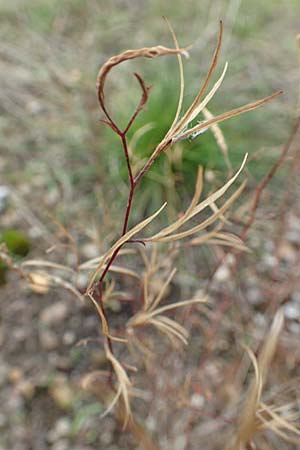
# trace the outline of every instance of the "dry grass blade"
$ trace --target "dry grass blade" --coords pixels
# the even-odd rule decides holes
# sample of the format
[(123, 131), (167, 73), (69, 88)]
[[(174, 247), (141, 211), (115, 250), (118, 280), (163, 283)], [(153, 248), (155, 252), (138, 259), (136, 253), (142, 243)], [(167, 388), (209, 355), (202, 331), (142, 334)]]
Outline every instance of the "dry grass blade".
[[(140, 277), (140, 276), (136, 271), (129, 269), (128, 269), (125, 267), (119, 266), (114, 264), (109, 267), (109, 272), (119, 273), (119, 274), (123, 275), (127, 275), (131, 277), (139, 279)], [(96, 269), (98, 266), (98, 264), (94, 263), (84, 269), (87, 270)], [(106, 266), (107, 265), (104, 265), (104, 269)]]
[[(210, 206), (209, 204), (210, 209), (214, 212), (217, 212), (219, 209), (216, 203), (214, 201)], [(224, 225), (225, 224), (230, 225), (230, 221), (228, 219), (227, 220), (225, 216), (221, 216), (220, 219)], [(232, 174), (231, 175), (232, 177)]]
[[(268, 406), (264, 403), (260, 403), (261, 409), (258, 411), (257, 416), (260, 422), (259, 427), (260, 430), (270, 430), (285, 441), (290, 443), (299, 444), (300, 442), (300, 431), (295, 425), (291, 423), (299, 420), (299, 414), (294, 412), (288, 411), (290, 405), (285, 405), (285, 407), (279, 409), (282, 411), (276, 411), (276, 409)], [(283, 411), (284, 417), (278, 413)]]
[(160, 290), (160, 291), (155, 299), (150, 303), (148, 303), (148, 306), (147, 311), (150, 312), (154, 310), (161, 301), (163, 298), (167, 288), (171, 282), (177, 270), (176, 268), (171, 271), (171, 272)]
[(109, 269), (109, 271), (117, 273), (122, 275), (126, 275), (137, 279), (140, 279), (140, 275), (137, 272), (127, 268), (115, 265), (111, 265)]
[(98, 303), (90, 293), (87, 293), (88, 298), (91, 300), (95, 307), (101, 320), (103, 334), (111, 340), (114, 341), (126, 343), (128, 341), (126, 340), (128, 339), (115, 337), (110, 334), (108, 324), (104, 314), (101, 308)]
[(239, 237), (232, 234), (223, 232), (223, 234), (217, 230), (213, 230), (215, 231), (205, 233), (201, 236), (191, 239), (187, 244), (192, 246), (196, 245), (209, 244), (214, 244), (224, 246), (229, 246), (236, 249), (249, 252), (250, 251), (244, 243)]
[[(242, 184), (217, 212), (210, 216), (210, 217), (199, 224), (185, 231), (167, 236), (155, 239), (156, 242), (165, 242), (163, 243), (170, 242), (180, 240), (192, 235), (203, 230), (216, 221), (233, 203), (240, 195), (244, 188), (245, 188), (246, 182), (243, 182)], [(148, 240), (152, 240), (150, 237)]]
[(174, 134), (178, 133), (184, 129), (186, 125), (190, 122), (190, 118), (193, 112), (198, 105), (208, 85), (214, 70), (216, 67), (222, 40), (223, 28), (222, 21), (220, 21), (220, 25), (219, 34), (217, 45), (213, 56), (211, 65), (205, 80), (197, 95), (192, 104), (181, 120), (179, 122), (174, 129)]
[[(196, 215), (208, 207), (216, 202), (220, 197), (224, 195), (229, 188), (234, 182), (237, 178), (243, 169), (247, 158), (247, 154), (246, 154), (240, 168), (237, 172), (227, 183), (206, 199), (200, 203), (195, 205), (195, 201), (200, 195), (202, 184), (201, 186), (200, 177), (202, 174), (202, 171), (198, 172), (198, 176), (195, 194), (192, 202), (186, 213), (182, 217), (172, 224), (166, 227), (159, 232), (149, 238), (145, 238), (145, 241), (159, 241), (165, 238), (176, 231), (184, 224)], [(220, 215), (223, 213), (219, 209)]]
[(256, 359), (252, 351), (248, 349), (248, 353), (255, 369), (255, 376), (245, 400), (243, 410), (240, 416), (240, 422), (237, 431), (234, 444), (228, 449), (233, 450), (243, 450), (251, 440), (259, 428), (259, 423), (257, 419), (257, 413), (259, 409), (259, 404), (263, 387), (265, 383), (270, 364), (275, 352), (281, 330), (283, 326), (283, 311), (279, 310), (275, 317), (270, 331), (260, 352), (258, 359)]
[(60, 271), (64, 271), (72, 273), (72, 274), (75, 273), (75, 270), (68, 266), (48, 261), (40, 260), (29, 260), (22, 262), (19, 267), (47, 267), (51, 269), (56, 269)]
[[(223, 133), (221, 129), (217, 123), (211, 126), (211, 130), (220, 149), (223, 155), (225, 163), (228, 169), (230, 175), (232, 174), (232, 170), (233, 170), (229, 157), (228, 151), (228, 147)], [(206, 120), (210, 120), (214, 118), (214, 116), (205, 106), (202, 111), (203, 115)]]
[(136, 350), (142, 354), (142, 355), (151, 360), (155, 357), (155, 352), (150, 349), (146, 344), (136, 337), (135, 332), (134, 334), (134, 330), (132, 327), (127, 329), (127, 331), (130, 336), (129, 340), (128, 341), (128, 347), (133, 355), (137, 354)]
[(262, 99), (237, 108), (214, 117), (213, 119), (208, 120), (204, 121), (197, 125), (185, 131), (175, 135), (172, 139), (173, 142), (177, 142), (187, 138), (191, 136), (194, 137), (202, 131), (208, 129), (213, 125), (241, 114), (255, 109), (261, 106), (275, 98), (284, 92), (280, 90), (281, 91), (277, 91), (271, 95), (266, 97)]
[(182, 58), (179, 45), (177, 40), (176, 35), (170, 23), (166, 17), (163, 17), (170, 31), (173, 40), (175, 45), (175, 49), (179, 51), (177, 55), (179, 69), (180, 81), (180, 91), (177, 109), (173, 122), (167, 134), (167, 136), (171, 133), (178, 120), (181, 110), (183, 101), (184, 93), (184, 78), (183, 67)]
[(128, 421), (131, 416), (130, 399), (129, 401), (130, 393), (131, 383), (126, 372), (119, 362), (114, 356), (111, 352), (107, 345), (105, 346), (106, 357), (110, 361), (112, 365), (118, 381), (118, 388), (115, 403), (117, 402), (120, 395), (124, 403), (125, 409), (125, 414), (124, 429)]
[[(188, 332), (181, 326), (176, 322), (171, 319), (165, 320), (168, 318), (159, 316), (158, 317), (154, 319), (154, 318), (149, 319), (149, 324), (151, 324), (155, 326), (162, 332), (167, 335), (171, 342), (172, 344), (173, 340), (173, 337), (175, 337), (184, 344), (187, 345)], [(179, 332), (179, 328), (180, 326), (180, 330)]]
[(248, 247), (245, 246), (242, 241), (240, 243), (224, 239), (219, 239), (218, 237), (215, 239), (208, 239), (206, 242), (206, 244), (211, 245), (228, 246), (236, 250), (248, 252), (251, 252)]
[(108, 285), (104, 291), (102, 297), (103, 301), (104, 306), (112, 296), (114, 292), (115, 287), (115, 283), (116, 284), (114, 280), (112, 280)]
[(212, 194), (202, 202), (194, 208), (190, 215), (189, 214), (189, 219), (193, 217), (202, 211), (209, 206), (213, 205), (220, 197), (222, 197), (239, 176), (245, 165), (248, 155), (249, 154), (246, 154), (240, 167), (236, 174), (223, 186), (214, 193)]
[[(174, 268), (168, 276), (162, 287), (157, 295), (153, 300), (146, 297), (144, 300), (144, 309), (136, 313), (128, 322), (126, 328), (127, 328), (128, 336), (134, 336), (133, 329), (136, 327), (152, 325), (167, 336), (172, 343), (174, 337), (178, 339), (183, 344), (187, 345), (188, 333), (184, 327), (174, 320), (161, 314), (168, 311), (197, 303), (202, 303), (206, 301), (206, 298), (197, 299), (198, 298), (169, 304), (158, 308), (158, 306), (162, 300), (166, 289), (175, 275), (176, 271)], [(144, 295), (148, 296), (148, 276), (147, 279), (147, 290), (144, 291)]]
[[(94, 269), (101, 263), (105, 256), (106, 255), (102, 255), (95, 258), (90, 259), (79, 265), (78, 270), (87, 270)], [(134, 249), (121, 249), (119, 252), (119, 256), (124, 255), (131, 255), (136, 254), (136, 250)]]
[(193, 198), (187, 210), (175, 223), (170, 225), (166, 227), (155, 235), (150, 238), (154, 240), (161, 237), (173, 232), (176, 228), (177, 229), (189, 220), (198, 202), (199, 202), (203, 187), (203, 168), (199, 165), (198, 170), (195, 191)]
[[(105, 404), (109, 403), (104, 412), (100, 414), (100, 418), (103, 418), (109, 414), (113, 409), (118, 402), (121, 395), (121, 388), (120, 384), (116, 392), (114, 392), (113, 389), (107, 386), (103, 390), (103, 386), (98, 386), (97, 392), (97, 396), (101, 402)], [(102, 380), (104, 373), (100, 371), (93, 371), (85, 376), (81, 382), (82, 388), (89, 391), (93, 391), (93, 385), (100, 380), (107, 385), (107, 380)], [(112, 400), (109, 399), (112, 398)]]
[(61, 278), (61, 277), (48, 274), (46, 275), (48, 276), (50, 281), (55, 285), (60, 286), (67, 290), (73, 294), (82, 302), (84, 302), (84, 298), (83, 296), (76, 288), (73, 284)]
[(192, 304), (201, 303), (205, 303), (206, 301), (206, 297), (199, 299), (198, 298), (181, 301), (163, 306), (150, 313), (149, 316), (153, 316), (170, 310), (186, 306), (190, 306)]
[(87, 290), (87, 292), (90, 290), (96, 278), (100, 273), (104, 265), (114, 252), (114, 251), (120, 247), (127, 241), (144, 228), (153, 220), (156, 218), (165, 207), (167, 203), (164, 203), (156, 212), (146, 219), (138, 224), (121, 237), (106, 253), (103, 257), (101, 261), (95, 271), (91, 276)]
[(112, 411), (112, 410), (117, 404), (116, 411), (116, 417), (118, 422), (124, 426), (127, 420), (127, 431), (131, 432), (136, 441), (137, 445), (144, 450), (161, 450), (154, 441), (148, 431), (146, 427), (141, 424), (132, 416), (128, 417), (123, 402), (118, 402), (121, 395), (120, 387), (115, 393), (112, 387), (109, 386), (107, 382), (107, 373), (100, 371), (95, 371), (85, 376), (81, 382), (81, 386), (90, 393), (103, 404), (108, 405), (108, 406), (100, 418)]
[(271, 361), (273, 358), (277, 345), (280, 333), (283, 327), (284, 317), (283, 310), (279, 310), (275, 316), (270, 331), (262, 348), (259, 354), (258, 363), (263, 382), (263, 385), (266, 380), (267, 374)]
[(220, 77), (214, 85), (213, 87), (201, 103), (194, 108), (191, 113), (189, 119), (184, 125), (184, 127), (187, 127), (202, 111), (213, 97), (216, 93), (217, 91), (220, 87), (222, 83), (226, 73), (228, 67), (228, 63), (226, 62), (222, 73)]

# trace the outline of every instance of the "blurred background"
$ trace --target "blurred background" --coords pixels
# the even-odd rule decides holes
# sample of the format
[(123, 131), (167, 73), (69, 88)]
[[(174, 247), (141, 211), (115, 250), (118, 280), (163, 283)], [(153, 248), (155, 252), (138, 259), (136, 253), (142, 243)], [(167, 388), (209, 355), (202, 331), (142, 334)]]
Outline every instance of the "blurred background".
[[(225, 136), (233, 169), (237, 169), (247, 151), (249, 156), (246, 172), (249, 181), (245, 195), (252, 191), (276, 159), (288, 137), (295, 112), (299, 83), (295, 38), (299, 32), (300, 0), (251, 0), (120, 1), (88, 0), (1, 0), (0, 5), (0, 136), (0, 238), (18, 259), (29, 253), (34, 258), (41, 258), (57, 237), (65, 236), (64, 227), (74, 236), (83, 258), (95, 258), (118, 233), (127, 196), (127, 172), (118, 138), (99, 121), (102, 117), (96, 98), (96, 79), (99, 68), (108, 58), (126, 49), (157, 45), (174, 46), (162, 16), (168, 16), (181, 46), (192, 45), (189, 59), (184, 61), (186, 87), (183, 105), (189, 106), (207, 72), (218, 36), (219, 20), (223, 19), (224, 35), (219, 64), (213, 80), (219, 76), (226, 60), (230, 64), (224, 81), (209, 108), (215, 115), (269, 95), (280, 88), (285, 93), (260, 109), (222, 123), (221, 128)], [(111, 416), (100, 422), (101, 405), (69, 384), (92, 366), (98, 368), (105, 358), (98, 344), (88, 349), (75, 345), (77, 341), (97, 333), (98, 321), (89, 307), (76, 304), (63, 291), (45, 294), (29, 291), (2, 265), (1, 270), (0, 364), (1, 410), (0, 417), (0, 450), (7, 450), (84, 450), (99, 449), (116, 450), (133, 448), (130, 439), (120, 437), (117, 426)], [(176, 58), (167, 57), (126, 63), (112, 71), (106, 86), (108, 102), (114, 118), (121, 124), (125, 124), (139, 98), (139, 91), (132, 73), (138, 71), (152, 88), (149, 102), (130, 133), (132, 157), (138, 160), (146, 157), (163, 136), (174, 118), (179, 92), (179, 77)], [(137, 194), (132, 223), (157, 209), (164, 201), (168, 201), (167, 217), (172, 218), (182, 211), (193, 192), (198, 164), (205, 166), (206, 191), (213, 190), (228, 178), (228, 167), (212, 134), (208, 131), (195, 140), (180, 143), (157, 161), (141, 185)], [(272, 233), (272, 221), (282, 206), (289, 166), (283, 167), (271, 183), (258, 231)], [(291, 266), (284, 269), (286, 274), (297, 260), (300, 204), (292, 204), (295, 248), (288, 244), (281, 250)], [(253, 236), (258, 248), (264, 242), (263, 258), (270, 264), (275, 244)], [(254, 283), (256, 291), (249, 287), (252, 298), (262, 296), (262, 288)], [(59, 257), (72, 263), (75, 257), (64, 250)]]

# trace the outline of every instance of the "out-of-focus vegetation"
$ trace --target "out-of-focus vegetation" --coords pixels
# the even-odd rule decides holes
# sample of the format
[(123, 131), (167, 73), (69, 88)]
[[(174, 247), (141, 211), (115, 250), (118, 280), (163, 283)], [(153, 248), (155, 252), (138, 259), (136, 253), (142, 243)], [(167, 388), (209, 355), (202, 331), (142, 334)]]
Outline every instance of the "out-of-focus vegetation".
[[(246, 151), (250, 153), (249, 169), (255, 180), (263, 175), (285, 137), (287, 125), (290, 121), (296, 86), (296, 67), (294, 49), (294, 41), (297, 30), (297, 1), (279, 2), (206, 1), (174, 2), (164, 5), (159, 2), (113, 2), (69, 0), (63, 2), (30, 0), (5, 2), (1, 3), (1, 81), (0, 96), (3, 113), (0, 124), (3, 155), (10, 154), (2, 163), (2, 172), (7, 183), (25, 187), (31, 182), (31, 205), (39, 204), (39, 198), (44, 193), (45, 203), (53, 207), (61, 217), (73, 215), (79, 209), (88, 213), (99, 204), (105, 186), (107, 202), (117, 211), (126, 194), (122, 188), (111, 185), (122, 172), (126, 178), (122, 154), (110, 131), (98, 122), (100, 115), (94, 89), (97, 70), (107, 57), (124, 49), (161, 43), (167, 45), (173, 45), (168, 30), (161, 18), (163, 14), (169, 17), (175, 29), (181, 45), (193, 44), (190, 60), (185, 61), (186, 93), (185, 104), (193, 97), (206, 72), (216, 39), (219, 18), (224, 20), (224, 41), (217, 73), (221, 72), (223, 61), (229, 60), (229, 68), (224, 82), (211, 107), (214, 115), (266, 95), (279, 88), (284, 89), (285, 95), (258, 111), (239, 117), (221, 125), (227, 141), (233, 167), (238, 165)], [(118, 69), (109, 84), (112, 111), (122, 124), (138, 99), (138, 91), (132, 72), (138, 71), (153, 85), (149, 105), (140, 117), (140, 124), (152, 126), (137, 143), (135, 151), (139, 154), (149, 151), (157, 142), (173, 117), (178, 94), (179, 81), (176, 59), (168, 58), (149, 62), (140, 61), (129, 63)], [(191, 142), (182, 144), (182, 158), (173, 158), (169, 172), (173, 172), (177, 187), (184, 193), (186, 185), (191, 192), (199, 162), (208, 168), (217, 169), (221, 178), (224, 171), (224, 161), (210, 131)], [(168, 189), (174, 190), (164, 175), (169, 162), (163, 155), (156, 166), (156, 175), (149, 173), (148, 179), (151, 201), (157, 206), (165, 198), (170, 199)], [(179, 179), (175, 175), (179, 171), (183, 174)], [(143, 202), (150, 201), (144, 193)], [(63, 205), (67, 202), (69, 206), (67, 212)]]

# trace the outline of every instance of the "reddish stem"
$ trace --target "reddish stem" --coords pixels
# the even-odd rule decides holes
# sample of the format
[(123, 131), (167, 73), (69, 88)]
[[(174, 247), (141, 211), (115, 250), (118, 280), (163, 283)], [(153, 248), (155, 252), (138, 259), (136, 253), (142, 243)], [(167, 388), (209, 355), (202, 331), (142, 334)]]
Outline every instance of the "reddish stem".
[[(111, 127), (114, 132), (120, 137), (127, 167), (130, 187), (127, 204), (125, 212), (121, 237), (126, 234), (128, 227), (129, 219), (133, 201), (135, 189), (138, 183), (138, 182), (150, 167), (153, 161), (151, 163), (147, 168), (140, 173), (137, 180), (134, 179), (130, 160), (127, 142), (127, 133), (148, 99), (148, 93), (150, 89), (150, 86), (146, 86), (143, 80), (137, 73), (134, 74), (140, 85), (142, 92), (141, 98), (125, 129), (122, 131), (113, 120), (107, 110), (102, 97), (98, 91), (98, 97), (100, 105), (107, 119), (103, 121), (106, 124)], [(100, 307), (106, 322), (107, 318), (102, 296), (103, 286), (104, 279), (122, 247), (126, 243), (122, 243), (113, 253), (99, 279), (93, 286), (93, 292)], [(106, 336), (107, 343), (112, 354), (113, 352), (112, 341), (110, 337)], [(111, 367), (110, 379), (111, 381), (112, 369)]]

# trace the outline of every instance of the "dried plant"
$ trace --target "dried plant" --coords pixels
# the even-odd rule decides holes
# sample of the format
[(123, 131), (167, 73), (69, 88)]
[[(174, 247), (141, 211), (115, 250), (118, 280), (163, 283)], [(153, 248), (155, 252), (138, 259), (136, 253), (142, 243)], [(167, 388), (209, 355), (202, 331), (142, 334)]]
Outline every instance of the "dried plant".
[(227, 449), (230, 450), (241, 450), (251, 448), (255, 448), (253, 440), (258, 433), (265, 430), (270, 430), (284, 440), (295, 444), (299, 443), (300, 430), (295, 425), (300, 415), (293, 410), (296, 404), (289, 404), (278, 407), (266, 405), (262, 400), (263, 387), (266, 383), (267, 377), (271, 362), (273, 358), (283, 326), (283, 311), (279, 310), (276, 315), (270, 330), (264, 341), (263, 345), (257, 359), (251, 349), (246, 349), (254, 368), (254, 378), (244, 401), (244, 407), (240, 415), (238, 428), (235, 433), (234, 444)]
[[(194, 198), (183, 216), (157, 233), (149, 237), (136, 239), (132, 239), (160, 214), (166, 204), (148, 218), (128, 230), (129, 220), (134, 196), (137, 186), (159, 155), (175, 143), (191, 137), (195, 138), (208, 129), (212, 128), (226, 156), (226, 149), (217, 124), (225, 120), (256, 108), (262, 105), (279, 95), (281, 90), (263, 99), (213, 117), (208, 111), (206, 107), (219, 88), (224, 78), (228, 66), (227, 62), (221, 75), (207, 95), (203, 97), (216, 67), (222, 40), (223, 27), (221, 21), (218, 40), (211, 64), (206, 77), (194, 100), (186, 112), (182, 114), (182, 107), (184, 92), (184, 82), (182, 56), (188, 56), (188, 48), (180, 48), (175, 34), (166, 18), (175, 45), (174, 49), (158, 46), (129, 50), (111, 58), (103, 65), (98, 74), (97, 88), (99, 104), (105, 116), (102, 122), (109, 126), (120, 138), (128, 170), (129, 186), (129, 194), (122, 229), (121, 236), (103, 256), (91, 277), (86, 294), (91, 299), (97, 310), (101, 319), (103, 332), (106, 337), (109, 355), (113, 354), (112, 340), (120, 340), (110, 335), (107, 315), (103, 300), (103, 284), (106, 276), (124, 245), (129, 242), (140, 242), (144, 244), (151, 242), (169, 243), (193, 236), (190, 245), (198, 245), (208, 241), (226, 245), (236, 246), (240, 249), (244, 247), (241, 241), (231, 235), (221, 232), (219, 225), (212, 231), (207, 231), (208, 227), (220, 219), (225, 219), (223, 215), (241, 193), (245, 184), (243, 183), (219, 209), (214, 202), (223, 196), (239, 175), (246, 161), (246, 155), (240, 168), (234, 176), (221, 188), (200, 203), (199, 200), (202, 189), (202, 170), (199, 168)], [(173, 121), (164, 137), (158, 144), (142, 168), (136, 174), (133, 170), (128, 148), (127, 135), (129, 130), (146, 103), (148, 99), (150, 89), (139, 74), (134, 74), (140, 86), (142, 92), (140, 100), (124, 129), (120, 128), (110, 114), (106, 105), (104, 91), (106, 78), (114, 67), (126, 61), (142, 57), (147, 58), (154, 58), (168, 55), (177, 55), (179, 67), (180, 81), (180, 90), (177, 110)], [(158, 295), (154, 300), (150, 301), (145, 296), (143, 309), (132, 317), (128, 324), (130, 331), (135, 327), (147, 324), (151, 324), (170, 337), (175, 337), (187, 344), (187, 332), (180, 324), (161, 314), (167, 310), (204, 300), (198, 299), (185, 301), (163, 307), (158, 307), (162, 296)], [(195, 226), (179, 231), (181, 227), (187, 224), (190, 220), (208, 207), (212, 208), (213, 214)], [(207, 119), (192, 125), (202, 111)], [(174, 274), (173, 270), (165, 283), (168, 284)], [(204, 235), (194, 236), (202, 231)], [(127, 405), (127, 392), (124, 401)]]
[[(223, 28), (221, 21), (217, 43), (210, 66), (204, 81), (190, 106), (183, 113), (184, 83), (182, 56), (188, 56), (189, 47), (181, 48), (169, 23), (165, 18), (174, 42), (174, 49), (160, 45), (125, 51), (109, 59), (100, 69), (97, 79), (97, 91), (99, 103), (104, 116), (103, 122), (120, 138), (128, 173), (128, 199), (119, 235), (103, 255), (80, 263), (72, 237), (62, 229), (68, 239), (68, 246), (76, 255), (76, 268), (47, 261), (34, 260), (26, 261), (18, 266), (9, 259), (4, 250), (2, 252), (13, 269), (18, 271), (36, 289), (46, 289), (52, 285), (57, 285), (69, 290), (82, 300), (89, 298), (101, 320), (105, 354), (110, 367), (109, 373), (96, 372), (87, 375), (82, 383), (84, 387), (94, 393), (98, 382), (107, 384), (104, 393), (97, 394), (107, 407), (103, 416), (116, 407), (116, 415), (136, 436), (143, 448), (154, 449), (158, 448), (134, 418), (131, 407), (131, 399), (135, 394), (132, 380), (129, 374), (135, 367), (128, 367), (116, 353), (114, 342), (124, 346), (123, 353), (136, 354), (136, 348), (146, 359), (154, 357), (155, 353), (139, 330), (151, 327), (168, 338), (175, 346), (188, 344), (189, 330), (176, 319), (167, 314), (178, 309), (206, 303), (208, 298), (203, 294), (197, 294), (192, 298), (164, 303), (166, 297), (171, 298), (168, 291), (177, 271), (173, 267), (176, 254), (183, 242), (185, 247), (213, 244), (231, 247), (239, 251), (247, 251), (244, 240), (233, 234), (223, 230), (224, 224), (229, 223), (226, 214), (245, 188), (245, 181), (225, 200), (225, 195), (238, 178), (246, 163), (246, 154), (240, 167), (234, 174), (229, 158), (226, 142), (218, 124), (223, 121), (259, 107), (281, 94), (280, 90), (262, 99), (214, 116), (206, 107), (220, 87), (225, 76), (228, 64), (224, 66), (222, 73), (209, 92), (205, 94), (217, 65), (222, 40)], [(208, 129), (212, 131), (225, 159), (229, 173), (229, 179), (223, 186), (201, 200), (203, 184), (203, 169), (199, 166), (194, 195), (186, 211), (172, 223), (147, 236), (141, 236), (141, 232), (160, 215), (167, 204), (162, 205), (157, 211), (137, 224), (130, 227), (130, 218), (135, 192), (141, 180), (148, 172), (158, 157), (173, 145), (188, 138), (195, 139)], [(105, 94), (105, 82), (112, 69), (123, 62), (139, 58), (154, 58), (176, 54), (178, 60), (180, 83), (178, 106), (173, 120), (167, 132), (146, 160), (139, 161), (132, 151), (133, 141), (129, 142), (128, 133), (147, 102), (150, 88), (139, 74), (134, 74), (141, 90), (141, 97), (124, 128), (120, 128), (108, 109)], [(255, 433), (267, 427), (286, 439), (286, 430), (296, 432), (279, 410), (269, 407), (261, 401), (261, 393), (282, 325), (282, 314), (279, 313), (257, 361), (251, 350), (247, 350), (255, 370), (255, 379), (249, 391), (236, 435), (232, 441), (231, 450), (246, 448)], [(138, 293), (132, 315), (120, 330), (111, 333), (107, 307), (112, 298), (126, 298), (127, 292), (117, 288), (116, 283), (107, 281), (109, 272), (131, 278), (136, 284)], [(130, 255), (140, 258), (137, 266), (140, 270), (130, 268), (116, 263), (117, 257)], [(78, 273), (90, 273), (88, 285), (83, 294), (77, 286)], [(163, 245), (168, 248), (168, 264), (158, 254)], [(160, 280), (159, 289), (155, 291), (154, 282), (158, 276)], [(138, 244), (133, 248), (123, 248), (128, 244)], [(205, 118), (195, 124), (201, 113)], [(139, 133), (146, 133), (145, 127)], [(199, 223), (194, 223), (196, 217)], [(138, 138), (136, 133), (133, 140)]]

